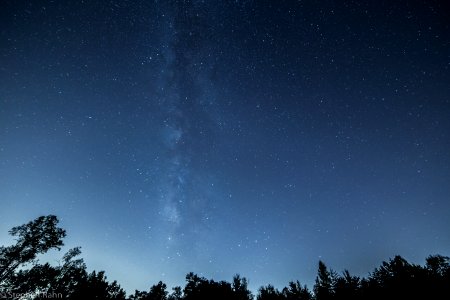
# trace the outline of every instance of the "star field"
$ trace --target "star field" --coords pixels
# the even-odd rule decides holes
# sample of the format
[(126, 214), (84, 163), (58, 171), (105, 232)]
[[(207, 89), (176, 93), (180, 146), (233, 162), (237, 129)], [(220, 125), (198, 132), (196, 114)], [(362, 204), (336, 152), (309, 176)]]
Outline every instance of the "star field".
[[(347, 269), (357, 275), (365, 275), (382, 261), (399, 254), (418, 264), (429, 254), (449, 255), (450, 201), (450, 8), (441, 1), (362, 1), (172, 1), (2, 1), (0, 9), (0, 241), (8, 241), (7, 229), (44, 214), (57, 214), (68, 232), (67, 248), (80, 245), (88, 268), (105, 270), (108, 278), (117, 279), (126, 290), (145, 289), (162, 279), (170, 286), (183, 285), (185, 274), (191, 271), (216, 280), (229, 280), (236, 272), (249, 278), (252, 290), (268, 282), (280, 287), (295, 279), (312, 287), (319, 258), (336, 270)], [(55, 261), (61, 253), (49, 255)]]

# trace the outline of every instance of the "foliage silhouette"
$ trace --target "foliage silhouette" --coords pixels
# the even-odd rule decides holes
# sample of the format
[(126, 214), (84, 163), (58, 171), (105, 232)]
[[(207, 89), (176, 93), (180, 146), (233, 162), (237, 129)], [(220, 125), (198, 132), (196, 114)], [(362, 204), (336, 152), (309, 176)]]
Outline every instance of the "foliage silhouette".
[(336, 275), (333, 271), (329, 271), (324, 262), (319, 261), (318, 274), (316, 278), (316, 282), (314, 286), (314, 292), (317, 300), (325, 300), (332, 299), (334, 292), (333, 286), (336, 280)]
[(334, 299), (346, 299), (350, 300), (354, 299), (358, 299), (361, 297), (360, 290), (360, 278), (355, 276), (350, 275), (349, 271), (345, 270), (343, 273), (343, 276), (336, 276), (334, 282), (333, 288), (333, 292), (335, 295)]
[(251, 292), (249, 291), (248, 286), (248, 282), (246, 278), (245, 277), (241, 278), (239, 274), (236, 274), (233, 278), (232, 285), (233, 295), (233, 299), (238, 300), (252, 300), (253, 296)]
[(281, 292), (273, 286), (269, 284), (269, 285), (261, 287), (258, 292), (257, 299), (258, 300), (279, 300), (283, 299), (283, 296)]
[[(64, 229), (58, 227), (58, 220), (56, 216), (51, 215), (40, 217), (26, 224), (12, 228), (9, 233), (17, 239), (13, 246), (0, 247), (0, 298), (13, 299), (22, 299), (26, 293), (26, 299), (46, 299), (50, 298), (69, 299), (166, 300), (251, 300), (255, 298), (248, 288), (247, 278), (235, 275), (231, 282), (210, 280), (193, 273), (187, 274), (185, 287), (172, 287), (172, 293), (168, 293), (166, 284), (160, 281), (147, 291), (137, 291), (127, 297), (125, 292), (116, 281), (109, 282), (103, 271), (88, 273), (83, 259), (79, 258), (81, 251), (79, 247), (71, 249), (64, 254), (59, 265), (55, 266), (46, 263), (40, 264), (36, 257), (52, 248), (60, 249), (66, 234)], [(313, 300), (344, 299), (348, 300), (365, 299), (405, 299), (412, 298), (435, 299), (448, 299), (450, 295), (450, 257), (434, 255), (426, 258), (425, 266), (411, 264), (399, 255), (383, 263), (365, 278), (354, 277), (346, 270), (340, 275), (328, 268), (323, 261), (319, 261), (316, 281), (312, 292), (298, 281), (292, 281), (280, 291), (270, 284), (260, 288), (256, 296), (256, 300)]]
[(37, 254), (45, 253), (52, 248), (60, 249), (63, 244), (62, 240), (66, 234), (65, 230), (57, 227), (58, 221), (57, 217), (53, 215), (42, 216), (26, 224), (20, 226), (14, 227), (9, 231), (10, 235), (17, 237), (16, 244), (8, 247), (0, 247), (0, 283), (7, 281), (17, 268), (25, 264), (30, 262), (36, 258)]
[(149, 292), (144, 292), (136, 290), (134, 295), (130, 296), (130, 299), (137, 300), (166, 300), (168, 295), (167, 288), (166, 284), (159, 280), (158, 284), (154, 285), (151, 287)]
[(179, 286), (177, 286), (172, 289), (173, 290), (172, 295), (171, 293), (168, 297), (168, 300), (179, 300), (183, 299), (183, 295), (182, 288)]
[(290, 300), (309, 300), (313, 299), (313, 297), (311, 293), (308, 289), (306, 285), (302, 286), (299, 281), (294, 282), (292, 280), (287, 287), (283, 288), (282, 292), (283, 298), (283, 299)]

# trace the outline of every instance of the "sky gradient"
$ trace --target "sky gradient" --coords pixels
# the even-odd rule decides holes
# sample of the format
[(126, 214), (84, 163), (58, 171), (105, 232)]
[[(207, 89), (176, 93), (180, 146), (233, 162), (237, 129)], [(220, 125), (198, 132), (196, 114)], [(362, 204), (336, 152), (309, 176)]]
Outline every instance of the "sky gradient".
[[(236, 272), (249, 278), (252, 290), (269, 282), (280, 288), (295, 279), (312, 287), (319, 259), (338, 272), (347, 269), (353, 274), (365, 276), (383, 261), (399, 253), (411, 262), (423, 264), (429, 254), (450, 255), (450, 7), (442, 1), (319, 1), (263, 1), (5, 1), (0, 6), (0, 242), (9, 244), (8, 229), (41, 215), (56, 214), (68, 233), (65, 249), (80, 246), (89, 269), (104, 270), (109, 279), (116, 279), (128, 291), (145, 290), (161, 279), (170, 286), (184, 285), (184, 276), (191, 271), (216, 280), (230, 280)], [(63, 254), (52, 253), (48, 258), (53, 262)]]

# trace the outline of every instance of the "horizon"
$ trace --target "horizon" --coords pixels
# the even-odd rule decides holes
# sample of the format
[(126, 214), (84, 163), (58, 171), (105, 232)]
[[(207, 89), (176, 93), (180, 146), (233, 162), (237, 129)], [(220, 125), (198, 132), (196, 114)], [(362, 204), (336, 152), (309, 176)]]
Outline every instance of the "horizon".
[[(149, 291), (151, 287), (155, 285), (159, 282), (162, 282), (167, 285), (167, 290), (170, 294), (176, 286), (183, 288), (183, 284), (180, 284), (186, 282), (186, 276), (190, 273), (195, 274), (204, 279), (219, 282), (224, 281), (230, 283), (235, 275), (238, 275), (242, 278), (246, 278), (248, 285), (248, 289), (255, 298), (259, 293), (261, 288), (265, 288), (270, 285), (279, 291), (288, 286), (289, 283), (298, 281), (303, 286), (312, 292), (317, 280), (317, 276), (313, 279), (307, 281), (297, 278), (293, 278), (284, 284), (276, 285), (271, 282), (262, 283), (257, 286), (251, 284), (251, 279), (243, 274), (234, 273), (231, 278), (220, 278), (208, 276), (207, 274), (191, 272), (186, 273), (181, 283), (171, 285), (161, 279), (156, 282), (149, 282), (146, 287), (138, 288), (135, 287), (130, 289), (130, 287), (122, 286), (120, 280), (108, 277), (108, 272), (103, 269), (97, 269), (89, 267), (89, 263), (86, 263), (81, 246), (68, 247), (67, 245), (63, 245), (60, 250), (56, 249), (52, 249), (46, 253), (38, 255), (37, 260), (40, 263), (49, 263), (54, 267), (60, 266), (62, 262), (62, 257), (68, 251), (76, 247), (81, 249), (81, 254), (76, 257), (81, 258), (86, 264), (86, 272), (105, 272), (106, 280), (111, 283), (111, 282), (116, 281), (126, 293), (126, 295), (132, 295), (134, 291)], [(325, 261), (321, 260), (317, 261), (316, 265), (318, 266), (320, 262), (324, 262), (330, 272), (334, 276), (342, 276), (346, 270), (353, 276), (357, 276), (360, 280), (368, 278), (386, 262), (390, 263), (395, 257), (399, 256), (406, 260), (410, 264), (416, 266), (425, 266), (427, 258), (441, 254), (435, 254), (431, 254), (423, 259), (423, 262), (418, 262), (410, 261), (409, 259), (398, 254), (392, 256), (384, 260), (365, 274), (356, 274), (346, 268), (342, 270), (336, 270), (331, 266), (327, 265)], [(10, 235), (8, 235), (9, 239), (5, 244), (6, 239), (0, 234), (0, 245), (6, 247), (14, 245), (14, 238)], [(23, 269), (29, 269), (26, 264)], [(306, 284), (311, 281), (311, 285)], [(67, 235), (63, 240), (67, 238)]]

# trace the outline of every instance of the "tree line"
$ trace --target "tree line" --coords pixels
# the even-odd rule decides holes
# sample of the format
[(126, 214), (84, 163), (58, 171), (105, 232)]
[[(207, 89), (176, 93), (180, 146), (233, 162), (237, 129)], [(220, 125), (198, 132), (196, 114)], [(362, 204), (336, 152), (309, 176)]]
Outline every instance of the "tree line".
[(439, 255), (428, 256), (425, 266), (411, 264), (399, 255), (384, 262), (365, 278), (351, 275), (346, 269), (340, 274), (328, 268), (323, 261), (319, 261), (317, 276), (312, 291), (298, 281), (290, 282), (287, 286), (280, 290), (269, 284), (259, 288), (255, 296), (248, 288), (247, 278), (235, 275), (231, 282), (210, 280), (193, 273), (186, 274), (186, 282), (184, 287), (178, 286), (169, 291), (165, 283), (161, 281), (150, 287), (148, 291), (136, 291), (128, 296), (116, 281), (109, 282), (103, 271), (93, 271), (89, 273), (83, 260), (80, 256), (81, 252), (79, 247), (72, 249), (65, 253), (60, 264), (56, 266), (39, 263), (37, 256), (51, 249), (61, 249), (66, 231), (58, 226), (58, 218), (53, 215), (39, 217), (28, 223), (12, 228), (9, 232), (17, 240), (13, 246), (0, 246), (0, 299), (106, 299), (129, 300), (251, 300), (288, 300), (375, 299), (450, 299), (450, 257)]

